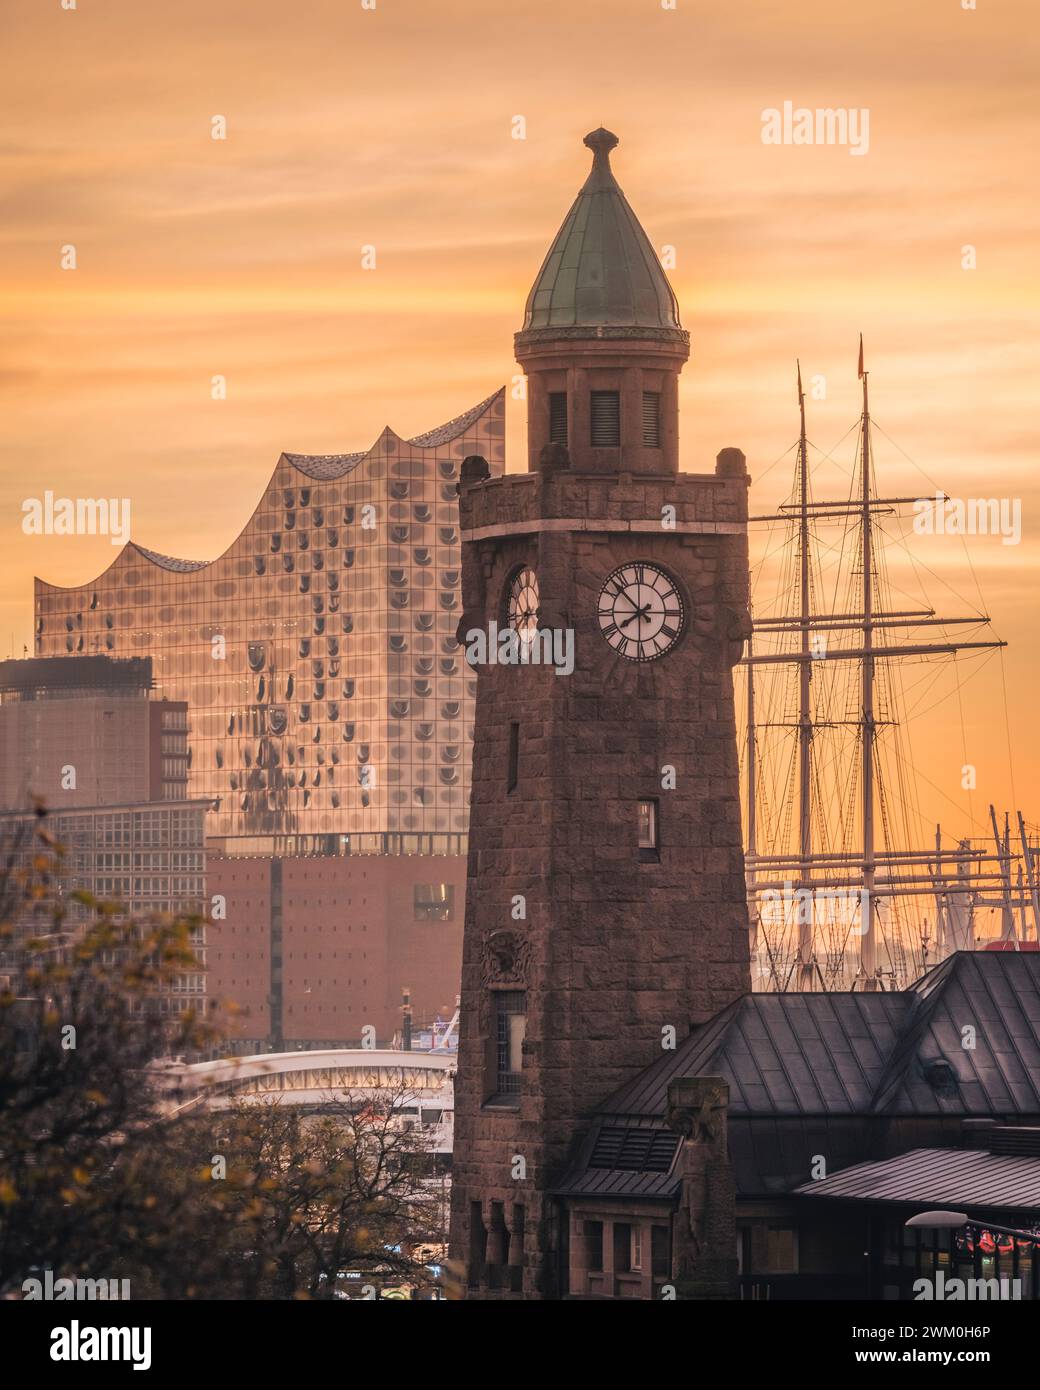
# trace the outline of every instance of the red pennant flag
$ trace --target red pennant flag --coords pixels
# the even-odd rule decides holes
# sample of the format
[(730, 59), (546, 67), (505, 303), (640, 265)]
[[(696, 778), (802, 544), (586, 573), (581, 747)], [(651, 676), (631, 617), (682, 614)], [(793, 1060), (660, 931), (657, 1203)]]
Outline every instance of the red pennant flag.
[(797, 370), (798, 404), (801, 404), (803, 392), (802, 391), (802, 387), (800, 371), (800, 362), (796, 358)]
[(859, 342), (858, 378), (862, 379), (864, 375), (864, 360), (863, 337), (861, 332)]

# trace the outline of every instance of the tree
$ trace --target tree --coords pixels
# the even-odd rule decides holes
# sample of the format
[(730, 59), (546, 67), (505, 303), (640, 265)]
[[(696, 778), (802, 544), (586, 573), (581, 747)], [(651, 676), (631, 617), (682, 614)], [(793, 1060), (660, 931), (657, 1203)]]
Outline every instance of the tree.
[(136, 1150), (155, 1142), (150, 1130), (158, 1115), (148, 1065), (167, 1050), (193, 1051), (212, 1044), (213, 1030), (191, 1011), (171, 1020), (161, 1016), (157, 1006), (163, 991), (182, 971), (198, 969), (190, 939), (198, 918), (159, 919), (146, 923), (128, 921), (114, 904), (96, 902), (80, 892), (64, 897), (55, 890), (63, 877), (63, 852), (42, 827), (22, 827), (9, 838), (0, 875), (0, 1217), (0, 1294), (18, 1286), (36, 1268), (79, 1270), (113, 1239), (112, 1173), (122, 1169)]
[(287, 1106), (212, 1096), (172, 1096), (157, 1085), (154, 1063), (165, 1054), (210, 1051), (219, 1036), (214, 1020), (189, 1014), (163, 1019), (157, 1006), (175, 976), (198, 968), (190, 945), (198, 918), (128, 922), (116, 906), (56, 891), (63, 873), (61, 849), (40, 829), (8, 849), (0, 878), (0, 968), (8, 981), (0, 990), (0, 1296), (16, 1292), (48, 1265), (57, 1276), (130, 1280), (133, 1298), (332, 1298), (342, 1270), (369, 1272), (375, 1281), (431, 1282), (420, 1246), (444, 1242), (442, 1188), (427, 1176), (431, 1159), (421, 1129), (409, 1128), (399, 1112), (409, 1097), (404, 1089), (331, 1097), (316, 1115)]
[(342, 1271), (366, 1273), (377, 1283), (404, 1282), (420, 1288), (433, 1282), (421, 1247), (442, 1244), (446, 1237), (441, 1185), (428, 1176), (431, 1156), (421, 1131), (405, 1129), (399, 1111), (408, 1096), (402, 1088), (370, 1097), (344, 1093), (327, 1098), (320, 1113), (311, 1114), (281, 1103), (238, 1101), (225, 1110), (204, 1110), (184, 1118), (165, 1135), (162, 1152), (135, 1186), (161, 1194), (164, 1203), (186, 1213), (190, 1226), (206, 1229), (206, 1238), (184, 1249), (183, 1220), (173, 1224), (170, 1234), (175, 1247), (150, 1265), (150, 1276), (162, 1297), (333, 1298)]

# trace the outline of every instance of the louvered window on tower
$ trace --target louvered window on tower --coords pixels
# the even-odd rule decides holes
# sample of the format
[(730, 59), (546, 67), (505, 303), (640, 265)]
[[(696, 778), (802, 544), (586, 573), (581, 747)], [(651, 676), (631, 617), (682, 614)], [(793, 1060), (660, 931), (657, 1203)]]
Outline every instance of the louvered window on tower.
[(568, 429), (567, 396), (566, 392), (554, 392), (549, 394), (550, 429), (549, 434), (550, 442), (566, 446), (568, 442)]
[(620, 414), (619, 393), (615, 391), (592, 391), (591, 396), (591, 444), (595, 447), (617, 447), (620, 443)]
[(589, 1167), (595, 1169), (609, 1169), (625, 1171), (667, 1173), (671, 1168), (678, 1143), (678, 1136), (672, 1132), (648, 1128), (644, 1129), (604, 1126), (597, 1135)]
[(647, 447), (660, 448), (660, 392), (643, 392), (642, 399), (643, 434), (643, 445)]

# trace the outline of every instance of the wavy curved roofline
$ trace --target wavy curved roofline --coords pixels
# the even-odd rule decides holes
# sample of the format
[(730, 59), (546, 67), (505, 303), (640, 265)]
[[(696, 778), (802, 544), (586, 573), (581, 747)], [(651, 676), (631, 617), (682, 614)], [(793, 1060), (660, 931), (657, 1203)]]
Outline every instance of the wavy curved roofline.
[(306, 455), (283, 453), (282, 457), (301, 473), (314, 480), (333, 481), (351, 472), (373, 452), (379, 443), (388, 435), (402, 443), (419, 448), (430, 448), (449, 443), (460, 435), (484, 413), (498, 397), (504, 394), (505, 387), (501, 387), (468, 411), (431, 430), (406, 440), (400, 436), (387, 424), (369, 450), (339, 455)]
[[(469, 410), (434, 429), (406, 440), (388, 426), (383, 429), (368, 450), (352, 454), (315, 456), (281, 453), (270, 478), (264, 486), (259, 500), (249, 517), (225, 550), (210, 560), (188, 560), (151, 550), (132, 540), (127, 542), (114, 557), (112, 563), (92, 578), (76, 584), (58, 585), (36, 576), (34, 584), (42, 584), (51, 589), (67, 591), (85, 589), (102, 580), (130, 551), (160, 570), (182, 574), (193, 573), (209, 567), (227, 556), (251, 522), (275, 476), (280, 463), (284, 460), (303, 476), (315, 481), (333, 481), (345, 476), (373, 454), (380, 443), (388, 435), (401, 443), (418, 448), (433, 448), (450, 442), (465, 432), (505, 391), (504, 385)], [(319, 467), (323, 464), (328, 466), (328, 472)], [(317, 466), (312, 472), (307, 465)], [(331, 470), (342, 463), (337, 472)]]

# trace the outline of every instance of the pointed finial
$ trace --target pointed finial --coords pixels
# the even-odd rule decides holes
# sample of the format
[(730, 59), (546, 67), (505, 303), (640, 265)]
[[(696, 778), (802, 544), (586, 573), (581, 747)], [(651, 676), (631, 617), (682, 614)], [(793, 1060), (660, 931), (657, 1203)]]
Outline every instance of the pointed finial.
[(610, 151), (618, 145), (619, 139), (615, 134), (601, 127), (584, 136), (583, 144), (594, 152), (593, 172), (611, 173), (609, 159)]

